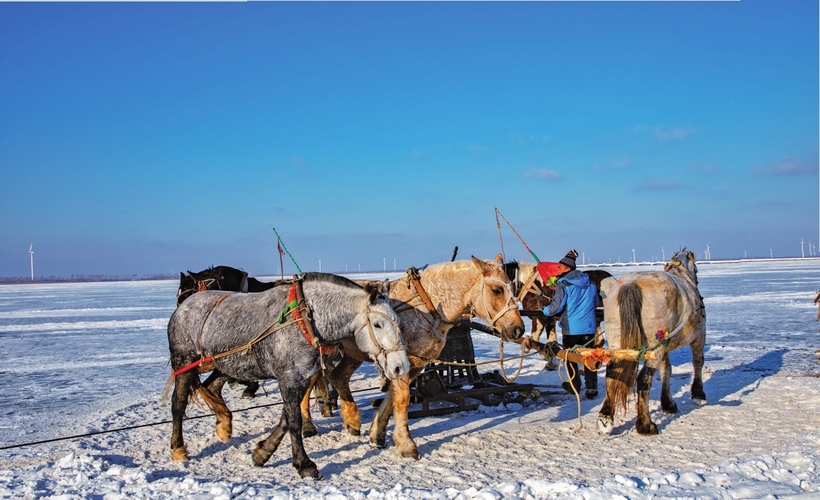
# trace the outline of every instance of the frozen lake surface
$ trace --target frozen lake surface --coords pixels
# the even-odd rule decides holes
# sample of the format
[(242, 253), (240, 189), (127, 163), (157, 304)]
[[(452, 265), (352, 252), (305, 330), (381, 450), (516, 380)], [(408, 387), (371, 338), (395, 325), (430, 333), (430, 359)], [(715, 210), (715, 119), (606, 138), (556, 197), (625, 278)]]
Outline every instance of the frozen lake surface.
[[(284, 447), (269, 467), (245, 469), (248, 449), (270, 424), (270, 413), (241, 409), (278, 400), (276, 381), (266, 382), (256, 401), (238, 400), (236, 390), (225, 391), (242, 437), (228, 445), (214, 444), (210, 419), (192, 421), (186, 434), (200, 453), (186, 466), (168, 461), (169, 425), (19, 448), (15, 445), (170, 420), (169, 404), (158, 401), (169, 375), (166, 325), (174, 309), (177, 281), (11, 285), (0, 286), (0, 444), (10, 469), (0, 468), (0, 495), (33, 497), (62, 493), (104, 497), (97, 489), (113, 488), (154, 498), (185, 496), (189, 491), (229, 493), (201, 493), (200, 498), (254, 497), (254, 493), (284, 497), (337, 495), (341, 498), (407, 498), (426, 496), (434, 498), (476, 497), (483, 486), (494, 499), (512, 487), (520, 498), (541, 490), (541, 497), (608, 498), (615, 494), (641, 498), (663, 490), (673, 497), (693, 498), (691, 492), (712, 488), (700, 498), (758, 498), (772, 492), (792, 494), (820, 489), (817, 470), (820, 465), (819, 398), (816, 308), (812, 302), (820, 283), (820, 260), (805, 260), (699, 264), (699, 286), (707, 311), (706, 389), (709, 405), (697, 409), (687, 400), (692, 361), (688, 348), (673, 352), (673, 392), (683, 414), (671, 417), (661, 416), (657, 407), (658, 382), (653, 387), (653, 418), (659, 418), (663, 433), (653, 441), (663, 444), (656, 454), (643, 459), (629, 448), (643, 449), (650, 441), (629, 432), (631, 414), (617, 436), (602, 440), (592, 428), (574, 436), (576, 403), (561, 391), (557, 373), (542, 371), (543, 361), (528, 357), (520, 382), (539, 384), (546, 395), (535, 403), (412, 421), (412, 432), (420, 440), (421, 462), (396, 460), (393, 448), (366, 451), (367, 445), (343, 432), (338, 416), (319, 423), (322, 435), (307, 441), (310, 453), (330, 479), (323, 494), (295, 478)], [(353, 388), (361, 391), (363, 431), (372, 415), (366, 400), (378, 395), (375, 370), (367, 364), (354, 375)], [(474, 331), (476, 360), (498, 358), (498, 339)], [(459, 477), (449, 473), (452, 452), (470, 460)], [(596, 415), (600, 399), (583, 402), (584, 418)], [(399, 488), (402, 478), (430, 488), (411, 491)], [(509, 464), (501, 466), (505, 456), (530, 464), (523, 471)], [(616, 275), (650, 268), (603, 267)], [(625, 470), (657, 470), (644, 477), (623, 475)], [(394, 278), (404, 273), (377, 273), (363, 278)], [(528, 438), (520, 442), (518, 426), (526, 426)], [(595, 450), (621, 454), (615, 462)], [(505, 477), (517, 478), (515, 487), (498, 482)], [(523, 455), (508, 446), (513, 443), (531, 451)], [(543, 441), (542, 449), (525, 446), (534, 439)], [(335, 456), (321, 451), (340, 446)], [(59, 479), (62, 470), (75, 479)], [(428, 478), (428, 467), (440, 471)]]

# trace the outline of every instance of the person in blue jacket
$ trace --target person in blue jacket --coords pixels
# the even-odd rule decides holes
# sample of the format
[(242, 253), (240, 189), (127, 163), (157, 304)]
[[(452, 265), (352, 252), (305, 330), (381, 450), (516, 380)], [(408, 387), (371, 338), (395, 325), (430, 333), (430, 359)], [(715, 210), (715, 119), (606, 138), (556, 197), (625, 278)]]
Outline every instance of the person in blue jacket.
[[(558, 279), (552, 300), (548, 306), (544, 308), (544, 313), (549, 316), (560, 314), (559, 322), (562, 333), (562, 344), (565, 349), (577, 346), (593, 347), (592, 342), (596, 333), (595, 311), (599, 304), (599, 297), (597, 289), (586, 274), (576, 269), (576, 260), (578, 253), (573, 248), (559, 262), (563, 276)], [(578, 365), (574, 363), (568, 363), (569, 381), (563, 383), (562, 387), (569, 393), (580, 392), (581, 388)], [(585, 396), (589, 399), (597, 398), (597, 373), (584, 367), (584, 378), (586, 390)], [(574, 385), (575, 390), (570, 384)]]

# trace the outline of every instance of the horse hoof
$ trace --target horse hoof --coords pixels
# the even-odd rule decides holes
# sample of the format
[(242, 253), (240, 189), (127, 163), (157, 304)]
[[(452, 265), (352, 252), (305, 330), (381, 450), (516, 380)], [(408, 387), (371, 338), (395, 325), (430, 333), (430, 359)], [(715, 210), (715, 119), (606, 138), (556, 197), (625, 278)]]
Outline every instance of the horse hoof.
[(228, 443), (232, 435), (232, 427), (230, 423), (226, 424), (227, 425), (219, 424), (216, 426), (215, 433), (218, 439), (223, 443)]
[(419, 460), (420, 458), (419, 454), (416, 448), (412, 450), (400, 451), (400, 456), (403, 458), (411, 458), (415, 460)]
[(323, 477), (315, 466), (313, 467), (304, 468), (298, 471), (298, 473), (301, 478), (311, 478), (315, 480), (323, 480)]
[(383, 449), (386, 447), (385, 442), (384, 440), (379, 441), (375, 441), (371, 440), (370, 443), (371, 448), (378, 449)]
[(706, 399), (696, 398), (692, 398), (692, 400), (696, 405), (700, 406), (704, 406), (706, 403), (707, 402)]
[(332, 417), (332, 408), (328, 406), (323, 406), (320, 411), (320, 414), (324, 417)]
[(613, 423), (611, 420), (603, 418), (598, 418), (597, 426), (599, 433), (608, 435), (612, 433), (613, 429)]
[(257, 467), (263, 466), (270, 458), (271, 454), (265, 451), (258, 447), (252, 452), (252, 464)]
[(640, 425), (636, 426), (638, 434), (643, 435), (659, 435), (659, 430), (656, 424), (651, 422), (646, 425)]
[(189, 459), (186, 449), (184, 447), (182, 448), (177, 448), (172, 451), (172, 457), (171, 457), (173, 461), (184, 461)]
[(310, 427), (303, 427), (302, 432), (302, 434), (301, 432), (303, 438), (307, 438), (315, 436), (318, 434), (317, 430), (314, 425)]
[(255, 392), (244, 391), (241, 395), (241, 399), (251, 399), (255, 398)]
[(356, 428), (349, 427), (345, 427), (345, 428), (350, 435), (355, 436), (357, 437), (361, 435), (361, 433), (360, 429)]

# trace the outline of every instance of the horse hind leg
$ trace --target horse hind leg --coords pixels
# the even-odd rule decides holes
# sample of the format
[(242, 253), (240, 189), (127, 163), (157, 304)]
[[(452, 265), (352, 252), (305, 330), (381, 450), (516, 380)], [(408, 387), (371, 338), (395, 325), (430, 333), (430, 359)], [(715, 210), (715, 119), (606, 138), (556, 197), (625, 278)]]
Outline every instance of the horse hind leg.
[(662, 385), (661, 396), (661, 406), (664, 413), (670, 414), (674, 414), (678, 412), (678, 409), (676, 403), (671, 395), (670, 384), (672, 370), (670, 357), (668, 354), (664, 354), (663, 360), (660, 371), (660, 376)]
[(311, 379), (303, 397), (300, 402), (300, 410), (302, 418), (301, 435), (305, 438), (317, 435), (317, 430), (312, 420), (312, 417), (310, 413), (310, 403), (311, 395), (319, 377), (321, 377), (321, 373), (316, 373)]
[(197, 372), (186, 372), (175, 377), (171, 403), (172, 423), (172, 433), (171, 438), (172, 460), (176, 461), (187, 460), (189, 457), (184, 443), (182, 429), (182, 423), (190, 396), (199, 383)]
[(225, 383), (231, 379), (215, 369), (198, 390), (198, 394), (215, 415), (216, 419), (215, 433), (218, 439), (224, 443), (228, 443), (232, 435), (232, 414), (228, 408), (222, 396), (222, 390)]
[(637, 415), (636, 428), (638, 433), (644, 435), (657, 435), (659, 431), (656, 424), (651, 421), (648, 405), (652, 382), (656, 369), (649, 366), (645, 363), (638, 376), (637, 383), (637, 400), (636, 407)]

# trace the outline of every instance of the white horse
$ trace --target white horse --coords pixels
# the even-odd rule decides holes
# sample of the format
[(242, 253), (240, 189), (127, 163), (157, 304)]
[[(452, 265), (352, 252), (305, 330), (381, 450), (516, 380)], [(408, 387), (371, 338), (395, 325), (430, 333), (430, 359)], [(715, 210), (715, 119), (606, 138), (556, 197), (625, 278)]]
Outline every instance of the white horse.
[(626, 410), (628, 396), (637, 382), (637, 415), (636, 428), (639, 434), (651, 435), (658, 434), (658, 427), (649, 419), (648, 400), (654, 374), (660, 367), (662, 384), (661, 405), (663, 412), (673, 414), (677, 412), (677, 406), (670, 393), (671, 363), (667, 352), (689, 345), (692, 351), (694, 374), (691, 390), (692, 400), (699, 405), (705, 404), (706, 398), (703, 388), (702, 369), (704, 362), (705, 330), (705, 310), (703, 300), (698, 291), (697, 270), (694, 253), (684, 249), (675, 253), (662, 272), (658, 271), (629, 273), (621, 277), (608, 292), (604, 312), (606, 336), (611, 349), (658, 350), (660, 354), (653, 360), (646, 360), (638, 375), (639, 361), (610, 361), (606, 371), (606, 397), (599, 414), (598, 428), (602, 433), (612, 432), (615, 410), (619, 406)]

